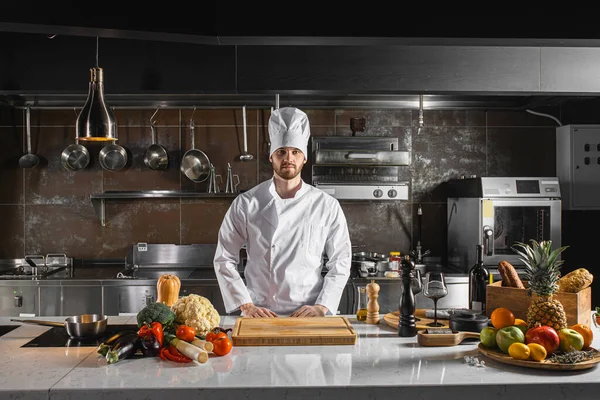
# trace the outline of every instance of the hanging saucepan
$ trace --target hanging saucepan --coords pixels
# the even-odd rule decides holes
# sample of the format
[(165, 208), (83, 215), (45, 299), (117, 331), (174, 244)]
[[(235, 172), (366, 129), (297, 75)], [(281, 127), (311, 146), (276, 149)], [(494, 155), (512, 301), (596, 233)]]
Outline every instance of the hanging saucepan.
[(38, 165), (40, 159), (36, 155), (32, 153), (31, 148), (31, 135), (30, 130), (31, 132), (30, 113), (30, 109), (29, 105), (26, 109), (26, 127), (27, 149), (27, 154), (23, 155), (19, 160), (19, 164), (21, 168), (32, 168)]
[(210, 175), (210, 161), (206, 154), (200, 150), (195, 148), (194, 132), (195, 126), (194, 120), (190, 118), (190, 127), (191, 149), (184, 154), (181, 165), (181, 171), (191, 180), (195, 182), (202, 182), (208, 179)]
[(106, 330), (108, 318), (106, 315), (90, 314), (82, 314), (84, 315), (73, 316), (65, 319), (64, 323), (50, 321), (32, 320), (27, 320), (11, 319), (11, 321), (45, 326), (60, 327), (64, 327), (68, 335), (75, 338), (97, 337), (103, 334)]
[(89, 163), (90, 159), (90, 155), (88, 149), (84, 146), (78, 143), (67, 146), (64, 150), (61, 155), (61, 163), (65, 169), (73, 171), (77, 171), (85, 168)]
[(166, 149), (162, 146), (156, 143), (156, 131), (155, 122), (153, 119), (158, 111), (158, 108), (152, 117), (151, 116), (150, 123), (151, 129), (152, 143), (146, 151), (145, 153), (144, 160), (145, 165), (154, 170), (165, 170), (168, 166), (168, 154)]
[(105, 169), (113, 171), (118, 171), (126, 165), (127, 161), (127, 154), (126, 149), (119, 145), (117, 145), (114, 140), (113, 143), (107, 145), (102, 148), (99, 154), (99, 161), (101, 166)]

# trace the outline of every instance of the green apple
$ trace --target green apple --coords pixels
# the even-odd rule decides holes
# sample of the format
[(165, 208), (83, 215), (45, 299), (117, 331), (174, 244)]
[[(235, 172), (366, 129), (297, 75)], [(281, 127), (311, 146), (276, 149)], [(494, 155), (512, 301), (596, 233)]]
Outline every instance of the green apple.
[(508, 354), (508, 349), (512, 343), (525, 343), (525, 336), (521, 330), (516, 326), (508, 326), (503, 328), (499, 329), (496, 335), (496, 342), (501, 351)]
[(566, 328), (559, 331), (560, 349), (565, 352), (576, 350), (578, 351), (582, 349), (584, 344), (584, 338), (580, 333), (573, 329)]
[(484, 327), (480, 333), (480, 342), (485, 346), (489, 348), (495, 348), (497, 345), (496, 339), (497, 331), (499, 331), (495, 328), (491, 327), (487, 326), (489, 327)]

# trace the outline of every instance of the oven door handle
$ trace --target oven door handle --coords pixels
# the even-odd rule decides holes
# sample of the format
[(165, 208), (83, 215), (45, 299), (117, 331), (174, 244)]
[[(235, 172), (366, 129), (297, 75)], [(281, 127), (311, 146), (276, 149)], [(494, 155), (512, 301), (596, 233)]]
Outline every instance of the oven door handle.
[(377, 154), (363, 153), (358, 153), (352, 152), (354, 153), (348, 153), (346, 156), (347, 159), (370, 159), (375, 160), (379, 159)]
[(492, 256), (493, 254), (493, 240), (492, 240), (494, 232), (490, 227), (490, 226), (487, 225), (483, 227), (484, 243), (484, 245), (487, 257), (488, 256)]

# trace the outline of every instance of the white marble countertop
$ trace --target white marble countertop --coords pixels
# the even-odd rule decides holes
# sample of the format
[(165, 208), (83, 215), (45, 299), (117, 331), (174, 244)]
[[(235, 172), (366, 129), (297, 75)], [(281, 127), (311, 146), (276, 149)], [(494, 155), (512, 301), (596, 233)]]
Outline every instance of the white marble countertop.
[[(229, 355), (221, 357), (211, 357), (206, 364), (177, 364), (154, 358), (126, 359), (110, 366), (95, 351), (96, 347), (60, 348), (20, 348), (27, 342), (50, 328), (25, 324), (0, 338), (0, 349), (4, 359), (0, 366), (0, 398), (45, 398), (62, 399), (83, 398), (90, 400), (98, 398), (159, 399), (171, 398), (175, 388), (177, 395), (212, 396), (219, 398), (308, 398), (313, 397), (338, 399), (407, 396), (426, 399), (458, 396), (462, 399), (524, 398), (563, 399), (597, 399), (600, 392), (600, 367), (579, 371), (545, 371), (505, 365), (487, 359), (478, 353), (476, 341), (452, 347), (420, 347), (415, 338), (402, 338), (382, 320), (379, 325), (369, 325), (348, 316), (359, 336), (356, 345), (321, 346), (234, 347)], [(135, 317), (109, 317), (109, 324), (135, 324)], [(464, 356), (476, 356), (487, 363), (484, 367), (470, 366), (464, 360)], [(236, 317), (222, 317), (221, 326), (233, 327)], [(595, 328), (594, 348), (600, 347), (600, 331)], [(8, 317), (0, 317), (0, 325), (13, 324)], [(61, 317), (45, 317), (40, 319), (62, 321)]]

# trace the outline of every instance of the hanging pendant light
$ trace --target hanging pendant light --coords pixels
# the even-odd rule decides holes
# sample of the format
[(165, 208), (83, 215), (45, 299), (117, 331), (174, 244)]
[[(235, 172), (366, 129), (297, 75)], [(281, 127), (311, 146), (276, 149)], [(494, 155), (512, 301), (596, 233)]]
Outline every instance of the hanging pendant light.
[(90, 69), (90, 78), (88, 96), (86, 101), (81, 111), (77, 117), (76, 126), (76, 140), (91, 141), (113, 141), (118, 140), (116, 126), (116, 122), (112, 109), (105, 103), (104, 96), (104, 90), (103, 69), (98, 66), (98, 39), (97, 37), (96, 60), (96, 66)]

